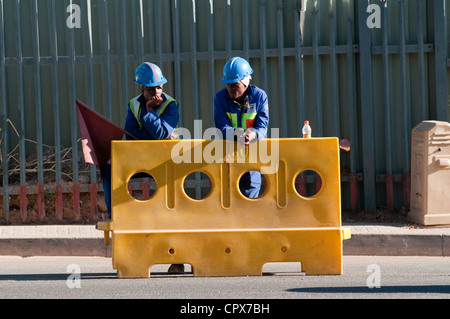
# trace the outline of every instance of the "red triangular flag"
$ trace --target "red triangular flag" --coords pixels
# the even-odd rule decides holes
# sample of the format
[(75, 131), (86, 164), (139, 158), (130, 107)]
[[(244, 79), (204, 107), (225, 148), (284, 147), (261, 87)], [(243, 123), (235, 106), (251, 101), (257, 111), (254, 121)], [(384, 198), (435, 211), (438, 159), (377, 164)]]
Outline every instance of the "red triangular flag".
[(108, 162), (111, 156), (111, 140), (121, 140), (124, 134), (129, 134), (129, 133), (83, 103), (77, 100), (76, 103), (77, 107), (78, 119), (81, 136), (83, 154), (86, 162), (97, 165), (101, 171), (102, 167)]

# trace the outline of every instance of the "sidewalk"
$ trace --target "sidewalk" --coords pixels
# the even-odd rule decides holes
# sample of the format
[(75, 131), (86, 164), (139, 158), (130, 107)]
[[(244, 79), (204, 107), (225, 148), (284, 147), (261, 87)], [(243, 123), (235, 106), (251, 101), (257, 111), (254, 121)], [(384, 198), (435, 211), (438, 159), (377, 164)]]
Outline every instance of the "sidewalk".
[[(343, 242), (343, 255), (419, 256), (450, 256), (450, 225), (433, 227), (417, 226), (413, 227), (400, 224), (370, 223), (344, 223), (342, 227), (351, 229), (352, 238)], [(103, 232), (96, 230), (94, 225), (48, 225), (46, 226), (0, 226), (0, 256), (92, 256), (111, 257), (111, 246), (104, 246)]]

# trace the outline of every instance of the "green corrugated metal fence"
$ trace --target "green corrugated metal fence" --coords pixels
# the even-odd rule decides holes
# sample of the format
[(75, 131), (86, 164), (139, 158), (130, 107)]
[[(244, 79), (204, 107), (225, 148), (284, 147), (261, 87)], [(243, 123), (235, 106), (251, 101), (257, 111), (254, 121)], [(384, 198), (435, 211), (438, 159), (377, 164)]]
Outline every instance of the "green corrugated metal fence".
[[(343, 209), (364, 209), (368, 214), (385, 207), (393, 210), (409, 206), (410, 140), (411, 129), (424, 119), (448, 120), (448, 24), (449, 2), (445, 0), (372, 1), (362, 0), (125, 0), (0, 0), (0, 109), (2, 174), (0, 189), (4, 210), (9, 211), (9, 195), (20, 195), (22, 215), (26, 216), (27, 195), (48, 193), (56, 194), (57, 209), (61, 210), (60, 199), (63, 192), (73, 193), (75, 213), (79, 192), (100, 192), (96, 167), (88, 167), (87, 178), (77, 163), (81, 159), (75, 102), (77, 98), (123, 127), (128, 100), (140, 92), (132, 80), (135, 68), (144, 60), (159, 64), (169, 81), (164, 90), (180, 102), (181, 126), (194, 130), (194, 120), (201, 119), (203, 129), (213, 126), (212, 116), (214, 94), (223, 87), (219, 80), (226, 60), (234, 56), (241, 56), (249, 60), (254, 70), (253, 83), (268, 92), (270, 107), (270, 127), (280, 129), (281, 137), (299, 137), (304, 119), (310, 120), (314, 136), (334, 136), (351, 140), (351, 151), (341, 153)], [(71, 158), (70, 177), (66, 176), (65, 159)], [(53, 160), (49, 168), (45, 160), (49, 155)], [(45, 207), (41, 206), (40, 214), (45, 217)], [(37, 164), (31, 169), (31, 158)], [(92, 215), (97, 209), (92, 204)]]

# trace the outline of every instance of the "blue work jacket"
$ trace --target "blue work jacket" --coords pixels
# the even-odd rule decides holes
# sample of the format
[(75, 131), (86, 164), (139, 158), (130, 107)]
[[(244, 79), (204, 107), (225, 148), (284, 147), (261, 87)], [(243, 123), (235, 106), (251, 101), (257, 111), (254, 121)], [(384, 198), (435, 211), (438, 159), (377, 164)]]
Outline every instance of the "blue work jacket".
[[(249, 108), (241, 110), (232, 100), (226, 88), (223, 89), (216, 94), (214, 101), (214, 117), (215, 125), (222, 133), (224, 139), (234, 139), (234, 130), (237, 128), (241, 128), (245, 130), (251, 128), (255, 128), (259, 140), (266, 137), (268, 124), (269, 124), (269, 107), (267, 94), (262, 90), (254, 85), (250, 85), (247, 92), (248, 96)], [(229, 132), (227, 136), (227, 131)]]
[[(269, 120), (269, 107), (267, 94), (256, 86), (250, 85), (247, 92), (249, 107), (242, 109), (233, 102), (226, 88), (223, 89), (216, 94), (214, 101), (214, 117), (215, 125), (222, 133), (223, 139), (234, 139), (234, 130), (237, 128), (247, 129), (254, 128), (257, 134), (257, 141), (266, 137)], [(249, 198), (258, 198), (262, 184), (261, 173), (256, 171), (249, 171), (243, 175), (239, 183), (239, 188), (242, 194)]]

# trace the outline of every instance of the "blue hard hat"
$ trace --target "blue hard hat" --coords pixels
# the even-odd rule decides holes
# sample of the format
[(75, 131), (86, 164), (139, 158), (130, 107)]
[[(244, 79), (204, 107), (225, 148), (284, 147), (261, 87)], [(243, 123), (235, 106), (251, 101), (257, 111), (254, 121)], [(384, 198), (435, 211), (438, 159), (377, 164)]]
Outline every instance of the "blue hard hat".
[(234, 57), (227, 62), (224, 67), (223, 73), (223, 77), (221, 79), (221, 83), (228, 84), (236, 83), (240, 81), (244, 78), (251, 75), (254, 72), (250, 65), (245, 59), (238, 57)]
[(145, 62), (139, 66), (136, 70), (135, 75), (135, 80), (134, 78), (135, 83), (143, 85), (149, 87), (154, 87), (162, 85), (167, 83), (167, 79), (163, 75), (161, 70), (156, 64)]

